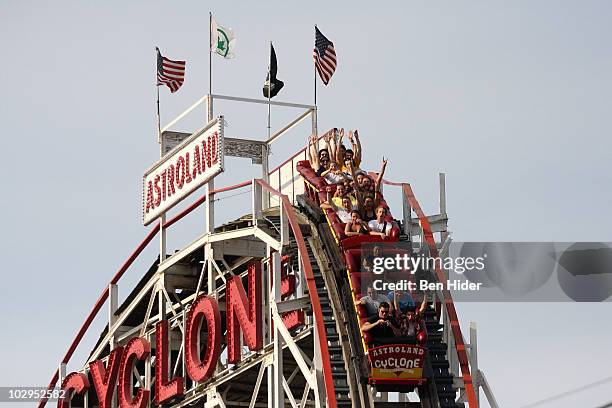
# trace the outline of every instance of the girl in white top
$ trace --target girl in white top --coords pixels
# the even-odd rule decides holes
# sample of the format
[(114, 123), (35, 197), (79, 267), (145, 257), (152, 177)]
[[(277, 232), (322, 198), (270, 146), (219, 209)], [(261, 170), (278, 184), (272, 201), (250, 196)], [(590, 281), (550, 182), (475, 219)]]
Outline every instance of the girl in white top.
[(332, 184), (336, 184), (343, 183), (347, 178), (345, 174), (340, 169), (336, 162), (331, 162), (328, 170), (324, 171), (321, 175), (328, 183)]

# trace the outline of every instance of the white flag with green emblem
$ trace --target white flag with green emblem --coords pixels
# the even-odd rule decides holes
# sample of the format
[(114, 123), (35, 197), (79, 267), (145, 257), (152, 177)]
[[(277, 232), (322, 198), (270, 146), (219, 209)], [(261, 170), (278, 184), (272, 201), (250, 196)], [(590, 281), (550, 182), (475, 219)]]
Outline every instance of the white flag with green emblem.
[(214, 52), (225, 58), (235, 58), (234, 52), (236, 44), (236, 39), (232, 29), (223, 27), (217, 24), (214, 18), (212, 18), (211, 25), (211, 29), (212, 33), (211, 38), (211, 52)]

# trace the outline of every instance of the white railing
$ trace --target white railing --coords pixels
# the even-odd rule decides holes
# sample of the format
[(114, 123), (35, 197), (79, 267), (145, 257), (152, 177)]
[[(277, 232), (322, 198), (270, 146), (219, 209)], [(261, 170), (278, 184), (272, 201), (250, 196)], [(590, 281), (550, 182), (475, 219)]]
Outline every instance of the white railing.
[[(280, 165), (278, 166), (269, 173), (269, 183), (272, 187), (288, 197), (292, 204), (296, 205), (296, 197), (304, 193), (304, 183), (296, 169), (297, 163), (300, 161), (307, 159), (305, 147)], [(270, 202), (270, 206), (279, 206), (278, 197), (271, 197)]]

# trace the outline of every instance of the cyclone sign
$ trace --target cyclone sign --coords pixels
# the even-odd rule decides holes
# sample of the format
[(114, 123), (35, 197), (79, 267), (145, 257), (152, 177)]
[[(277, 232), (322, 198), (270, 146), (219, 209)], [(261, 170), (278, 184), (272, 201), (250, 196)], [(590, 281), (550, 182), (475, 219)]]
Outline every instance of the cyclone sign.
[(421, 378), (426, 355), (426, 351), (424, 347), (416, 345), (402, 344), (395, 344), (376, 347), (369, 350), (369, 357), (372, 368), (372, 379), (412, 379)]

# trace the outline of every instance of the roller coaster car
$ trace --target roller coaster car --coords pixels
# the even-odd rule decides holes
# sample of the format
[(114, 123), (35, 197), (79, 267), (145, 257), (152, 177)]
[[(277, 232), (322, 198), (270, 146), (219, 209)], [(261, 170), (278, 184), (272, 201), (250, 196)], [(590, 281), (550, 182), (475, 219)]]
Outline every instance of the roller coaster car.
[[(371, 368), (368, 383), (374, 386), (381, 391), (410, 391), (416, 387), (424, 384), (428, 381), (423, 372), (427, 350), (424, 346), (427, 336), (424, 330), (417, 333), (416, 338), (410, 343), (375, 345), (374, 340), (369, 333), (361, 331), (361, 326), (368, 318), (365, 306), (358, 304), (356, 310), (365, 353), (367, 353)], [(388, 243), (399, 242), (399, 228), (395, 225), (389, 237), (382, 238), (376, 235), (363, 235), (347, 237), (344, 232), (346, 223), (342, 223), (333, 209), (323, 209), (325, 215), (337, 243), (344, 253), (347, 267), (347, 275), (353, 296), (355, 301), (361, 298), (366, 285), (373, 285), (375, 280), (382, 279), (383, 275), (370, 272), (362, 272), (362, 264), (363, 256), (361, 247), (363, 244)], [(297, 163), (297, 169), (304, 179), (305, 187), (305, 194), (317, 207), (326, 200), (328, 187), (335, 191), (336, 186), (328, 184), (324, 178), (316, 175), (309, 162), (305, 160)], [(408, 251), (386, 246), (381, 246), (378, 256), (390, 256), (401, 255)], [(396, 271), (390, 274), (397, 274), (402, 278), (408, 280), (415, 277), (410, 271)], [(382, 194), (380, 194), (380, 205), (389, 208)], [(388, 272), (383, 276), (388, 280), (395, 280)], [(386, 221), (392, 222), (393, 218), (389, 210)], [(425, 328), (423, 323), (420, 327)]]
[[(366, 332), (361, 332), (367, 352), (371, 369), (368, 383), (374, 386), (381, 391), (410, 391), (415, 387), (425, 384), (427, 380), (423, 372), (427, 350), (424, 346), (427, 337), (425, 330), (420, 330), (412, 341), (394, 344), (377, 345), (371, 335)], [(361, 272), (363, 256), (362, 248), (352, 248), (344, 252), (351, 289), (355, 300), (360, 299), (367, 286), (377, 287), (374, 282), (381, 278), (381, 274), (370, 272)], [(358, 304), (356, 308), (360, 328), (369, 319), (365, 306)], [(377, 254), (381, 257), (407, 253), (407, 251), (393, 248), (383, 247)], [(393, 273), (403, 277), (415, 277), (408, 271), (398, 271)], [(425, 327), (423, 323), (421, 327)]]

